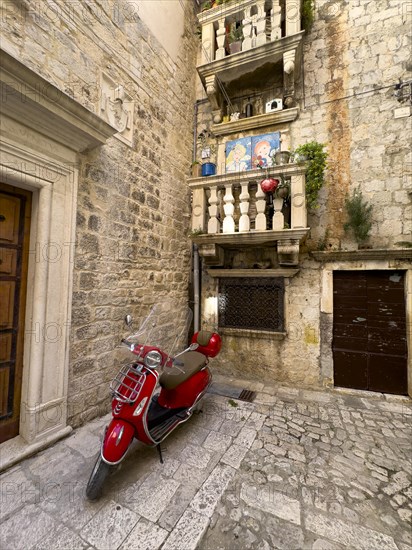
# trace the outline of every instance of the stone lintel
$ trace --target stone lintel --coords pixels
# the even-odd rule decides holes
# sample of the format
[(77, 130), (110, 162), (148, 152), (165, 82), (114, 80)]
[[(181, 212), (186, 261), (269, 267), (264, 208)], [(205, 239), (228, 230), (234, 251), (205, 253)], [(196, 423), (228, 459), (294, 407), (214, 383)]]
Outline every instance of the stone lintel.
[(117, 129), (83, 106), (52, 84), (3, 50), (0, 50), (0, 76), (2, 99), (0, 107), (1, 112), (30, 128), (43, 133), (55, 141), (64, 145), (70, 149), (79, 152), (104, 144), (108, 138), (117, 133)]
[(390, 260), (394, 259), (405, 260), (412, 260), (412, 248), (401, 248), (397, 249), (363, 249), (352, 251), (315, 251), (311, 253), (313, 258), (320, 262), (347, 261), (372, 260)]
[(248, 130), (281, 124), (294, 121), (298, 116), (300, 110), (296, 107), (283, 110), (259, 115), (248, 118), (212, 125), (211, 130), (215, 136), (232, 134)]
[(290, 278), (295, 276), (300, 270), (296, 268), (281, 268), (279, 269), (209, 269), (208, 272), (209, 276), (221, 278), (226, 277), (254, 277), (252, 278), (261, 277), (283, 277)]

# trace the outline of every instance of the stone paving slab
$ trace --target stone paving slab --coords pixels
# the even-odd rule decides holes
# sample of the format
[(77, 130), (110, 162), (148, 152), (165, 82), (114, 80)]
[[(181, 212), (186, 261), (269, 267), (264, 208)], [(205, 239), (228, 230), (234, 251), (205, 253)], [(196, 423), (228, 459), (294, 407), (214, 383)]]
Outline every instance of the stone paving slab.
[(108, 417), (94, 420), (51, 447), (11, 468), (0, 476), (0, 550), (75, 550), (114, 549), (155, 550), (273, 550), (412, 550), (412, 465), (412, 408), (410, 399), (367, 392), (327, 391), (291, 388), (216, 377), (214, 382), (257, 391), (256, 401), (247, 403), (217, 394), (207, 394), (202, 412), (177, 429), (163, 444), (165, 463), (160, 465), (156, 450), (134, 442), (120, 468), (108, 479), (103, 496), (98, 502), (87, 502), (84, 492)]

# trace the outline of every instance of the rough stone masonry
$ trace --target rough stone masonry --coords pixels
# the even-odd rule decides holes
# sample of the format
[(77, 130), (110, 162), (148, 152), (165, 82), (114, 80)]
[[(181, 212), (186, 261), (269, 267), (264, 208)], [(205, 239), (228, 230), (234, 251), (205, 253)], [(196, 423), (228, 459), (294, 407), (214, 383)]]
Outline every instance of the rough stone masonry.
[[(196, 40), (193, 10), (184, 4), (166, 2), (160, 8), (169, 12), (170, 35), (181, 25), (183, 31), (179, 37), (179, 52), (174, 58), (166, 51), (140, 17), (138, 3), (120, 0), (87, 2), (57, 0), (53, 3), (28, 1), (3, 3), (1, 9), (2, 47), (74, 99), (94, 112), (99, 113), (102, 90), (101, 81), (103, 72), (123, 88), (135, 103), (132, 147), (113, 137), (105, 146), (81, 155), (77, 202), (76, 250), (74, 260), (73, 305), (71, 323), (68, 409), (69, 423), (74, 426), (106, 411), (109, 404), (108, 383), (118, 368), (120, 356), (116, 349), (122, 336), (124, 315), (129, 312), (137, 319), (144, 317), (146, 305), (165, 296), (174, 299), (177, 305), (186, 303), (190, 263), (190, 244), (187, 238), (190, 202), (185, 180), (191, 163)], [(157, 23), (155, 10), (152, 25)]]

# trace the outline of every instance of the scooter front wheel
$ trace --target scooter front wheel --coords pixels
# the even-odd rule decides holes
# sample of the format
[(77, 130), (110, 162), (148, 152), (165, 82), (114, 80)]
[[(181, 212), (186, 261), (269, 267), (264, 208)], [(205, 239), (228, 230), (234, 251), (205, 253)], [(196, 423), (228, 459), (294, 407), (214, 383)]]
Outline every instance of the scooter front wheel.
[(86, 495), (89, 500), (94, 500), (98, 499), (101, 495), (104, 483), (110, 472), (111, 466), (103, 461), (100, 452), (88, 482), (86, 490)]

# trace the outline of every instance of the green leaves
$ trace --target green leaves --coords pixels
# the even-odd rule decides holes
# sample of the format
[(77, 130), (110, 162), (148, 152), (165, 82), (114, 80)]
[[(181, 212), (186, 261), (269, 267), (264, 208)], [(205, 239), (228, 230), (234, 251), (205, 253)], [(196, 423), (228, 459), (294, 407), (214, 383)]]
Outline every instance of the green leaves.
[(368, 239), (372, 224), (372, 211), (373, 207), (364, 199), (359, 187), (353, 190), (353, 191), (351, 196), (347, 196), (345, 200), (345, 206), (348, 217), (348, 221), (344, 225), (345, 232), (352, 230), (354, 237), (358, 244), (363, 244)]
[(315, 141), (311, 141), (296, 148), (294, 152), (294, 158), (300, 163), (307, 163), (306, 182), (306, 197), (307, 207), (314, 209), (318, 207), (317, 199), (319, 191), (322, 187), (324, 183), (324, 173), (327, 166), (327, 153), (324, 151), (325, 145)]

